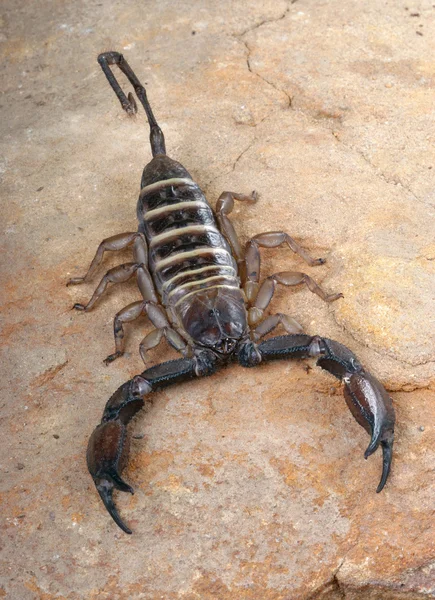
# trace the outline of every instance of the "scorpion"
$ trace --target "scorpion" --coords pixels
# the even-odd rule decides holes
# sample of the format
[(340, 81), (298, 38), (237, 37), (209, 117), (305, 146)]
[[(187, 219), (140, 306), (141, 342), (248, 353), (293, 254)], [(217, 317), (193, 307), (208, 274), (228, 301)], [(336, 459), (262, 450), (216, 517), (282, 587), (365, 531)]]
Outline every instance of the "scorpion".
[[(112, 51), (98, 55), (98, 62), (128, 116), (137, 114), (137, 105), (132, 93), (125, 95), (111, 69), (116, 64), (130, 82), (145, 111), (149, 123), (152, 160), (144, 167), (137, 206), (138, 230), (112, 236), (102, 241), (85, 276), (69, 279), (67, 286), (90, 281), (101, 263), (105, 252), (133, 248), (133, 261), (110, 269), (104, 276), (87, 304), (75, 304), (73, 308), (86, 312), (92, 309), (109, 284), (126, 282), (135, 275), (142, 298), (119, 311), (114, 318), (115, 352), (105, 359), (106, 365), (124, 354), (124, 325), (146, 314), (155, 328), (141, 342), (139, 350), (145, 365), (147, 352), (158, 345), (163, 338), (183, 357), (150, 367), (120, 386), (107, 402), (101, 420), (90, 437), (87, 450), (87, 465), (101, 499), (116, 524), (126, 533), (132, 533), (119, 514), (113, 499), (114, 490), (133, 493), (133, 489), (121, 476), (129, 451), (128, 423), (145, 404), (152, 392), (191, 379), (210, 375), (229, 362), (236, 361), (243, 367), (254, 367), (263, 362), (279, 359), (317, 358), (316, 364), (342, 382), (345, 400), (354, 418), (372, 436), (364, 455), (366, 459), (381, 446), (383, 454), (381, 479), (376, 491), (380, 492), (385, 486), (391, 467), (395, 417), (392, 401), (382, 384), (364, 368), (356, 356), (344, 345), (328, 338), (306, 335), (295, 320), (284, 314), (264, 315), (278, 285), (291, 286), (302, 284), (328, 304), (342, 297), (341, 293), (327, 294), (307, 273), (288, 271), (272, 274), (260, 283), (260, 248), (276, 248), (284, 244), (311, 266), (323, 264), (325, 259), (315, 259), (284, 231), (261, 233), (249, 240), (243, 249), (229, 216), (236, 201), (252, 203), (257, 200), (256, 192), (246, 195), (227, 191), (222, 193), (213, 211), (200, 188), (185, 168), (166, 154), (164, 135), (154, 116), (144, 88), (122, 54)], [(280, 324), (287, 334), (262, 340)]]

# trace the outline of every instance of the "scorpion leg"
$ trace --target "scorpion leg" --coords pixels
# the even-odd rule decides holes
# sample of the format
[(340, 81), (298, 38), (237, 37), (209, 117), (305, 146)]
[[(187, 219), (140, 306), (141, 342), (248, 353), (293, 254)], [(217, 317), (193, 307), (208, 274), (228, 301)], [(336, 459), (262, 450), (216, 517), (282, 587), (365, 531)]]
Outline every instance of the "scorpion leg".
[(133, 488), (121, 478), (121, 473), (126, 464), (129, 450), (129, 438), (127, 434), (127, 427), (132, 418), (144, 405), (144, 400), (149, 394), (172, 384), (178, 383), (199, 376), (211, 374), (214, 370), (214, 364), (208, 360), (208, 371), (198, 367), (198, 361), (195, 357), (190, 359), (184, 358), (163, 363), (152, 367), (120, 386), (107, 403), (100, 424), (96, 427), (89, 440), (87, 451), (87, 465), (98, 492), (106, 508), (113, 519), (122, 530), (127, 533), (133, 533), (122, 520), (113, 501), (113, 493), (115, 489), (126, 492), (133, 493)]
[(324, 258), (313, 259), (310, 254), (291, 237), (287, 233), (278, 231), (280, 232), (269, 232), (257, 234), (248, 243), (262, 247), (269, 248), (274, 248), (278, 247), (284, 243), (286, 243), (291, 250), (298, 255), (310, 266), (320, 265), (326, 263)]
[(124, 332), (123, 323), (134, 321), (144, 312), (144, 301), (137, 301), (125, 307), (115, 315), (113, 326), (114, 328), (115, 348), (115, 352), (104, 359), (104, 363), (107, 365), (115, 360), (124, 354)]
[(256, 327), (253, 332), (253, 338), (256, 342), (275, 329), (278, 325), (282, 325), (288, 334), (299, 334), (303, 333), (303, 328), (297, 321), (287, 315), (278, 312), (277, 314), (269, 316)]
[(254, 190), (250, 196), (226, 191), (219, 196), (216, 206), (216, 214), (220, 229), (227, 239), (230, 244), (239, 267), (239, 271), (243, 285), (246, 279), (246, 274), (244, 253), (233, 225), (228, 216), (232, 211), (234, 207), (234, 200), (242, 201), (252, 203), (257, 202), (257, 194)]
[(137, 272), (137, 281), (140, 292), (144, 300), (157, 304), (159, 302), (151, 276), (146, 265), (148, 265), (148, 249), (146, 241), (143, 235), (135, 239), (133, 249), (133, 257), (135, 262), (141, 265)]
[(109, 237), (101, 242), (85, 276), (73, 278), (69, 279), (66, 285), (76, 285), (81, 283), (90, 281), (101, 263), (105, 251), (117, 251), (126, 248), (134, 242), (138, 238), (143, 238), (143, 234), (138, 232), (128, 232)]
[(316, 336), (312, 337), (300, 334), (276, 337), (261, 343), (258, 348), (263, 361), (286, 358), (299, 358), (316, 357), (318, 366), (327, 371), (344, 383), (344, 396), (347, 404), (356, 421), (370, 434), (371, 440), (364, 454), (366, 459), (377, 450), (380, 444), (383, 452), (383, 465), (381, 478), (376, 491), (380, 493), (385, 485), (391, 468), (392, 452), (394, 437), (395, 414), (392, 402), (385, 389), (379, 381), (363, 367), (354, 354), (345, 346), (333, 340)]
[(87, 312), (90, 311), (97, 301), (104, 293), (109, 283), (121, 283), (125, 282), (132, 277), (139, 267), (140, 265), (136, 263), (125, 263), (109, 270), (101, 280), (89, 302), (85, 305), (77, 303), (72, 307), (76, 309)]
[[(141, 301), (137, 301), (125, 307), (117, 313), (114, 319), (115, 352), (107, 357), (104, 362), (108, 364), (124, 354), (124, 332), (123, 323), (132, 322), (144, 314), (148, 316), (152, 324), (157, 328), (155, 331), (162, 331), (169, 342), (178, 350), (182, 350), (186, 345), (181, 338), (170, 326), (163, 307), (155, 302), (145, 300)], [(148, 348), (144, 343), (148, 336), (156, 335), (152, 332), (141, 342), (139, 350), (142, 358), (145, 363), (145, 354), (146, 350), (156, 346), (158, 342), (154, 343)]]
[(169, 327), (162, 327), (164, 328), (154, 330), (145, 336), (140, 345), (139, 350), (143, 361), (146, 365), (146, 353), (153, 348), (159, 345), (163, 337), (165, 338), (170, 345), (184, 356), (186, 356), (188, 351), (188, 347), (184, 339), (173, 329)]
[[(124, 353), (124, 334), (123, 323), (134, 321), (142, 314), (146, 311), (152, 323), (157, 327), (164, 326), (168, 321), (164, 315), (164, 308), (159, 304), (154, 285), (148, 270), (145, 265), (148, 263), (148, 250), (146, 242), (142, 235), (134, 240), (133, 255), (136, 263), (140, 265), (137, 270), (137, 281), (139, 289), (143, 298), (143, 301), (134, 302), (117, 313), (114, 319), (115, 352), (107, 357), (104, 362), (107, 364), (115, 360)], [(148, 305), (156, 306), (154, 312), (149, 312)], [(155, 313), (155, 320), (152, 319)], [(164, 325), (159, 325), (162, 321)]]
[(252, 307), (249, 310), (249, 324), (252, 326), (259, 322), (263, 316), (264, 311), (270, 303), (275, 292), (277, 284), (281, 284), (287, 286), (293, 286), (301, 284), (305, 284), (311, 292), (319, 296), (324, 301), (329, 303), (343, 297), (342, 293), (332, 294), (328, 294), (310, 277), (307, 274), (299, 272), (281, 272), (270, 276), (265, 279), (258, 292)]
[[(314, 259), (292, 238), (287, 234), (283, 232), (269, 232), (254, 236), (246, 245), (245, 256), (247, 276), (247, 281), (244, 286), (244, 289), (249, 305), (252, 305), (257, 297), (259, 290), (260, 271), (261, 265), (260, 247), (270, 248), (274, 248), (286, 243), (293, 251), (304, 259), (310, 266), (314, 266), (324, 264), (325, 258)], [(304, 274), (299, 274), (308, 279), (304, 282), (314, 291), (320, 289), (311, 278)], [(288, 284), (284, 285), (296, 285), (296, 283)], [(298, 283), (303, 283), (303, 280)]]
[(156, 329), (145, 337), (142, 341), (139, 348), (140, 354), (145, 364), (146, 364), (146, 352), (150, 349), (158, 345), (164, 336), (168, 342), (173, 348), (182, 353), (186, 350), (187, 346), (185, 342), (177, 332), (171, 327), (167, 318), (165, 310), (159, 305), (150, 302), (145, 304), (145, 311)]
[[(146, 242), (142, 233), (138, 232), (134, 234), (129, 234), (130, 238), (124, 237), (122, 241), (123, 246), (118, 244), (118, 250), (133, 243), (133, 253), (134, 263), (126, 263), (110, 269), (102, 279), (96, 289), (91, 299), (87, 305), (75, 304), (74, 307), (78, 310), (90, 311), (107, 287), (108, 283), (122, 283), (126, 281), (137, 271), (137, 280), (139, 289), (145, 301), (155, 303), (159, 302), (157, 297), (151, 277), (146, 266), (148, 261), (148, 251)], [(97, 258), (100, 261), (95, 263), (95, 269), (101, 261), (102, 254), (98, 254), (102, 245), (100, 247), (92, 264), (94, 264)], [(85, 277), (86, 278), (93, 267), (91, 264), (90, 270)]]

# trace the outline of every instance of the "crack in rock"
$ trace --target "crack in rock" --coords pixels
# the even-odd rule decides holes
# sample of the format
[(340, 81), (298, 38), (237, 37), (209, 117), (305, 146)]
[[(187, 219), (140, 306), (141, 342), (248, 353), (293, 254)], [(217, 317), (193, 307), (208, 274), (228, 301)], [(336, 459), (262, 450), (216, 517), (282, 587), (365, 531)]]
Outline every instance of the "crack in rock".
[(232, 165), (231, 169), (212, 178), (204, 187), (204, 191), (207, 191), (208, 186), (210, 186), (218, 179), (234, 172), (236, 169), (238, 163), (245, 153), (246, 153), (254, 146), (258, 139), (254, 138), (248, 145), (245, 149), (241, 151), (234, 161)]
[(334, 586), (334, 591), (337, 591), (340, 595), (343, 600), (347, 599), (346, 598), (346, 594), (337, 576), (336, 572), (333, 577), (332, 582)]
[[(265, 19), (235, 36), (240, 41), (243, 43), (247, 51), (246, 62), (249, 72), (256, 76), (278, 92), (285, 95), (287, 100), (287, 105), (285, 108), (287, 109), (292, 107), (292, 98), (286, 91), (281, 89), (273, 82), (264, 77), (252, 68), (250, 59), (252, 51), (247, 42), (243, 39), (245, 35), (262, 27), (262, 26), (277, 22), (285, 19), (290, 10), (290, 7), (298, 0), (291, 0), (284, 12), (279, 17), (272, 19)], [(263, 118), (260, 122), (264, 121)]]
[(404, 184), (402, 180), (398, 177), (395, 179), (391, 179), (377, 166), (367, 157), (363, 151), (351, 145), (347, 144), (340, 140), (338, 136), (334, 135), (334, 138), (340, 143), (347, 148), (357, 153), (371, 168), (376, 176), (383, 180), (387, 184), (396, 186), (399, 185), (408, 192), (412, 195), (413, 199), (430, 207), (434, 207), (434, 205), (418, 197), (409, 185)]
[[(247, 29), (236, 37), (243, 43), (247, 51), (246, 60), (246, 64), (249, 72), (253, 74), (271, 87), (277, 92), (286, 96), (287, 101), (287, 105), (284, 109), (291, 109), (302, 113), (317, 127), (325, 131), (330, 131), (337, 143), (341, 144), (348, 150), (359, 155), (370, 168), (376, 176), (389, 185), (399, 185), (405, 190), (412, 195), (413, 199), (424, 204), (431, 205), (417, 196), (410, 186), (405, 185), (400, 179), (392, 180), (384, 173), (365, 155), (363, 151), (351, 145), (344, 143), (330, 128), (323, 125), (308, 111), (304, 110), (303, 107), (294, 108), (293, 98), (289, 93), (282, 89), (280, 89), (274, 81), (265, 77), (255, 70), (251, 61), (251, 56), (253, 51), (247, 41), (242, 38), (247, 34), (260, 28), (265, 25), (283, 20), (288, 15), (291, 5), (297, 0), (293, 0), (283, 13), (282, 15), (275, 19), (266, 19)], [(376, 350), (357, 337), (356, 333), (352, 332), (343, 324), (338, 322), (334, 313), (333, 314), (334, 320), (339, 327), (357, 343), (377, 354), (381, 356), (384, 354), (399, 363), (410, 367), (423, 366), (435, 362), (431, 360), (423, 361), (415, 363), (392, 355), (387, 351), (384, 353)], [(244, 151), (242, 151), (233, 163), (232, 169), (224, 175), (234, 172), (241, 157), (257, 142), (255, 138)], [(267, 114), (260, 122), (262, 122), (277, 111), (274, 109)], [(422, 389), (417, 386), (415, 389)], [(218, 177), (210, 182), (211, 183)]]
[(244, 155), (244, 154), (250, 150), (256, 142), (257, 141), (255, 137), (250, 144), (240, 153), (236, 159), (233, 164), (232, 169), (230, 172), (234, 172), (236, 168), (237, 164)]
[(236, 37), (245, 45), (247, 51), (246, 62), (248, 70), (271, 87), (276, 91), (286, 96), (288, 104), (284, 109), (291, 109), (300, 112), (309, 118), (312, 123), (324, 130), (328, 129), (337, 141), (347, 148), (360, 155), (363, 159), (373, 170), (375, 175), (390, 185), (399, 185), (411, 195), (417, 201), (433, 208), (433, 204), (422, 199), (417, 196), (410, 186), (405, 184), (398, 176), (396, 180), (390, 178), (365, 155), (363, 151), (354, 146), (345, 143), (332, 131), (328, 128), (320, 125), (318, 120), (314, 117), (310, 110), (305, 110), (302, 106), (294, 109), (294, 96), (292, 96), (286, 91), (278, 87), (274, 81), (265, 77), (253, 68), (251, 61), (252, 50), (246, 40), (242, 39), (245, 35), (256, 30), (265, 25), (283, 20), (290, 11), (290, 5), (294, 4), (297, 0), (292, 0), (287, 8), (281, 16), (275, 19), (265, 19), (259, 23), (247, 29)]
[(289, 93), (284, 90), (280, 89), (273, 81), (269, 80), (253, 69), (251, 63), (250, 59), (252, 51), (248, 44), (245, 40), (241, 40), (245, 46), (247, 50), (246, 62), (248, 70), (275, 90), (281, 94), (284, 94), (287, 100), (287, 106), (283, 109), (291, 109), (293, 100)]
[(285, 18), (288, 13), (289, 13), (290, 9), (290, 5), (294, 4), (297, 0), (291, 0), (290, 3), (285, 10), (282, 15), (274, 19), (265, 19), (249, 28), (248, 28), (237, 36), (241, 38), (248, 33), (249, 33), (267, 24), (277, 22)]
[(337, 576), (337, 575), (343, 564), (345, 560), (346, 555), (352, 550), (355, 544), (349, 550), (346, 554), (341, 560), (339, 565), (333, 572), (330, 578), (327, 582), (322, 584), (311, 593), (307, 600), (316, 600), (319, 598), (319, 594), (322, 594), (322, 597), (329, 598), (330, 594), (338, 593), (343, 600), (346, 598), (345, 591), (342, 585)]

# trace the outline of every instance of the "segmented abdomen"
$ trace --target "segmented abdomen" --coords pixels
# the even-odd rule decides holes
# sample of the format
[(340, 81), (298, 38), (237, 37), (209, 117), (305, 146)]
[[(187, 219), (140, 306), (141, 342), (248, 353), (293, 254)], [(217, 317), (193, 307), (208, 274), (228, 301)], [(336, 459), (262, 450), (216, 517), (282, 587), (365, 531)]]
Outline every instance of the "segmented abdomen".
[(149, 246), (149, 267), (159, 294), (164, 305), (176, 306), (183, 298), (200, 290), (218, 287), (240, 288), (236, 264), (227, 241), (218, 230), (213, 212), (199, 186), (191, 179), (178, 177), (155, 182), (142, 188), (139, 201), (139, 218)]

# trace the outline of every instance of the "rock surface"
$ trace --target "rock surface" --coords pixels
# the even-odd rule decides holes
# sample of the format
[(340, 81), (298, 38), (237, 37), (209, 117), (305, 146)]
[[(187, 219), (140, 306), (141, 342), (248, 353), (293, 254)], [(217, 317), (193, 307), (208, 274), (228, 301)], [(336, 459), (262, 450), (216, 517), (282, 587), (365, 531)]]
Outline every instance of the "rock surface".
[[(0, 36), (3, 74), (0, 170), (4, 218), (1, 305), (1, 395), (0, 502), (2, 518), (0, 597), (16, 600), (52, 599), (241, 600), (409, 600), (435, 598), (434, 492), (435, 452), (434, 189), (435, 9), (430, 1), (345, 3), (338, 0), (138, 2), (30, 2), (4, 0)], [(106, 369), (101, 361), (112, 349), (112, 315), (138, 296), (133, 284), (109, 291), (92, 314), (73, 313), (70, 306), (90, 296), (96, 284), (66, 289), (66, 279), (84, 272), (100, 239), (136, 228), (135, 207), (141, 169), (150, 156), (145, 118), (127, 119), (94, 60), (100, 51), (121, 50), (148, 88), (150, 99), (167, 140), (168, 152), (189, 169), (213, 202), (223, 189), (260, 192), (258, 206), (236, 206), (233, 221), (244, 240), (261, 231), (285, 229), (328, 264), (309, 269), (286, 249), (264, 251), (264, 273), (303, 268), (328, 290), (344, 292), (344, 299), (327, 306), (305, 289), (278, 290), (272, 308), (293, 315), (310, 334), (319, 333), (348, 345), (391, 392), (397, 412), (397, 437), (392, 475), (383, 493), (374, 494), (380, 473), (380, 455), (362, 460), (368, 437), (351, 418), (336, 380), (301, 363), (278, 363), (245, 372), (236, 365), (208, 378), (159, 393), (151, 410), (136, 419), (130, 465), (125, 474), (137, 493), (116, 499), (135, 535), (127, 536), (117, 529), (104, 511), (87, 472), (84, 457), (88, 437), (100, 418), (106, 398), (124, 381), (143, 369), (136, 347), (149, 328), (147, 321), (128, 331), (128, 355)], [(127, 252), (106, 259), (106, 268), (130, 259)], [(173, 356), (162, 344), (152, 355), (156, 362)]]

